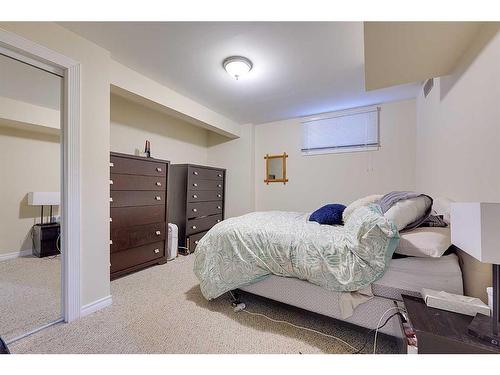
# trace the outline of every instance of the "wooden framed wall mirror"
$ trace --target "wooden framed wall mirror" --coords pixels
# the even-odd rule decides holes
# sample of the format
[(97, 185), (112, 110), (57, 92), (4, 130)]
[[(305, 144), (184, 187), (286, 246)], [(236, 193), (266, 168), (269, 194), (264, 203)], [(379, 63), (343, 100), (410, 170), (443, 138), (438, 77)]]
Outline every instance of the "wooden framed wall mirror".
[(266, 162), (266, 177), (264, 181), (267, 184), (274, 182), (281, 182), (285, 185), (288, 180), (286, 176), (286, 160), (288, 156), (286, 153), (276, 155), (271, 155), (267, 154), (264, 158)]

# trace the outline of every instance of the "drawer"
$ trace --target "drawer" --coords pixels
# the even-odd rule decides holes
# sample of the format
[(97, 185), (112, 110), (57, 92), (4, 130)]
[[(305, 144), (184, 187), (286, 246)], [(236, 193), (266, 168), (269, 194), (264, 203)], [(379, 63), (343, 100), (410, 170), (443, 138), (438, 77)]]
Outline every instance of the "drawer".
[(199, 240), (208, 232), (206, 230), (205, 232), (199, 233), (189, 236), (188, 241), (189, 245), (188, 247), (189, 249), (189, 253), (193, 253), (195, 250)]
[(224, 171), (222, 170), (218, 170), (189, 166), (188, 169), (188, 180), (192, 177), (196, 177), (201, 179), (214, 180), (218, 180), (222, 181), (224, 176)]
[(166, 239), (166, 222), (160, 223), (134, 226), (130, 227), (111, 229), (111, 238), (112, 242), (110, 246), (111, 253), (130, 248), (140, 246)]
[(223, 188), (223, 180), (205, 180), (192, 177), (191, 177), (188, 182), (188, 190), (222, 190)]
[(159, 205), (155, 206), (127, 207), (116, 207), (110, 209), (111, 217), (110, 222), (111, 226), (111, 230), (118, 228), (157, 223), (166, 221), (165, 205)]
[(223, 196), (223, 194), (222, 190), (204, 191), (195, 191), (189, 190), (187, 196), (187, 200), (188, 202), (209, 201), (217, 201), (222, 200)]
[(110, 207), (146, 206), (151, 205), (165, 205), (165, 191), (110, 191)]
[(129, 174), (134, 175), (157, 176), (166, 176), (167, 170), (167, 164), (148, 160), (140, 160), (127, 158), (123, 157), (111, 156), (110, 159), (110, 172), (114, 174)]
[(188, 218), (192, 218), (210, 215), (217, 214), (221, 214), (223, 211), (223, 205), (222, 201), (215, 201), (211, 202), (205, 202), (187, 203), (187, 212), (186, 214)]
[(218, 215), (213, 215), (201, 218), (193, 219), (187, 221), (186, 230), (186, 234), (188, 235), (199, 232), (208, 230), (213, 226), (222, 220), (222, 215), (220, 214)]
[(162, 241), (138, 247), (132, 248), (111, 254), (111, 267), (110, 272), (113, 273), (119, 271), (157, 259), (159, 259), (165, 256), (165, 243)]
[(147, 176), (132, 175), (122, 174), (116, 174), (112, 173), (110, 177), (110, 190), (129, 190), (150, 191), (155, 190), (157, 191), (166, 190), (166, 176), (159, 176), (155, 177)]

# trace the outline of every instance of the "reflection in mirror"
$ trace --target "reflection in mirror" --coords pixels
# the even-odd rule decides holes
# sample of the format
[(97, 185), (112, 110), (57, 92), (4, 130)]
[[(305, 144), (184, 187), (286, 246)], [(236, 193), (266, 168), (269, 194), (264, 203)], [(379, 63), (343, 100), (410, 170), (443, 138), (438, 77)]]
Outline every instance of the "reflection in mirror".
[(271, 155), (267, 154), (264, 158), (266, 162), (266, 177), (264, 181), (268, 184), (271, 182), (281, 182), (285, 184), (289, 181), (286, 176), (286, 158), (289, 156), (285, 153), (278, 155)]
[(61, 156), (60, 115), (63, 78), (0, 54), (0, 202), (2, 209), (0, 213), (0, 335), (7, 343), (36, 329), (61, 318), (61, 278), (59, 213)]

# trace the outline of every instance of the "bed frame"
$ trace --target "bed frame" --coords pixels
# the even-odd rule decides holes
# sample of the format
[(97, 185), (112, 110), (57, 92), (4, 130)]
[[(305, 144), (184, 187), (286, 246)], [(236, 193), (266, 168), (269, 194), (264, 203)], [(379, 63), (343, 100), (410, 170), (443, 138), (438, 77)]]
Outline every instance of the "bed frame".
[[(375, 329), (383, 313), (390, 308), (395, 308), (398, 304), (396, 300), (376, 296), (355, 308), (353, 315), (346, 319), (342, 319), (339, 304), (340, 292), (333, 292), (306, 281), (294, 278), (289, 278), (271, 275), (271, 276), (258, 282), (239, 288), (239, 290), (263, 297), (336, 319), (345, 322), (369, 329)], [(400, 316), (395, 316), (379, 332), (391, 336), (399, 342), (402, 352), (406, 352), (406, 347)], [(412, 295), (416, 292), (408, 292)], [(392, 311), (396, 313), (396, 308)], [(388, 313), (386, 317), (392, 315)]]

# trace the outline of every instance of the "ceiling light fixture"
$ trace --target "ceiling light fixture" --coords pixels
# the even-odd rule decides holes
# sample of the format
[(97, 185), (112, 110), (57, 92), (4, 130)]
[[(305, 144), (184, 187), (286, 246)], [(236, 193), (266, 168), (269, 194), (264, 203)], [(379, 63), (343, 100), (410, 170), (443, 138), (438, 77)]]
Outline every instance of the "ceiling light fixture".
[(253, 66), (252, 62), (248, 58), (241, 56), (231, 56), (224, 59), (223, 64), (222, 64), (227, 73), (234, 77), (237, 81), (241, 77), (249, 73)]

